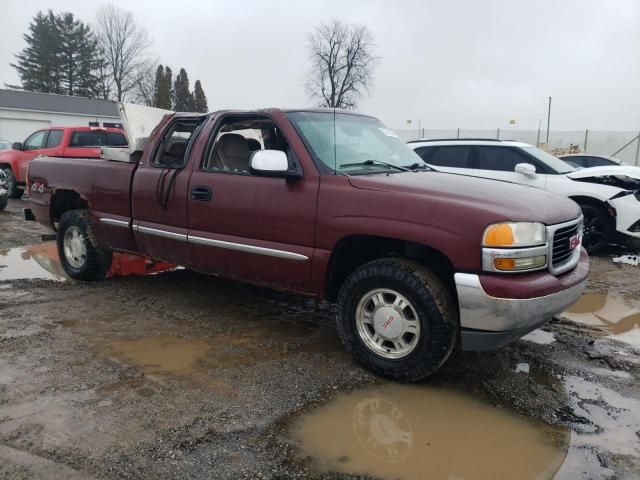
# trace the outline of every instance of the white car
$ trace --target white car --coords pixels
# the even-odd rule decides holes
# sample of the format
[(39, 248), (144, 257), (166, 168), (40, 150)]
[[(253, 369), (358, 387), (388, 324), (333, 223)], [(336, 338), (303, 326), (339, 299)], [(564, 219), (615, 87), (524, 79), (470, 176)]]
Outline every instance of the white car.
[(429, 165), (440, 171), (507, 181), (540, 188), (566, 196), (577, 202), (582, 209), (585, 219), (583, 244), (590, 253), (594, 253), (606, 246), (614, 237), (616, 231), (629, 237), (640, 238), (640, 168), (629, 166), (594, 167), (578, 169), (546, 152), (529, 144), (512, 141), (465, 139), (418, 141), (409, 142), (409, 146)]

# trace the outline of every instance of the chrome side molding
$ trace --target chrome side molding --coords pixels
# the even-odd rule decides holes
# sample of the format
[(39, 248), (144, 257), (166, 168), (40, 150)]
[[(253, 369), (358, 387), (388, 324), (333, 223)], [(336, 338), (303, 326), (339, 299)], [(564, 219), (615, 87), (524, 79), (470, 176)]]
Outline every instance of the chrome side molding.
[(188, 235), (188, 242), (196, 244), (221, 248), (249, 253), (257, 254), (292, 260), (303, 261), (308, 260), (308, 257), (304, 255), (292, 252), (238, 243), (211, 239)]
[[(177, 233), (155, 228), (147, 227), (136, 224), (132, 227), (137, 232), (169, 239), (188, 242), (195, 244), (261, 255), (298, 261), (306, 261), (310, 259), (305, 255), (293, 252), (282, 250), (239, 243), (212, 239), (184, 234)], [(120, 226), (128, 226), (128, 223), (123, 221), (105, 218), (99, 220), (104, 223)]]
[(99, 219), (100, 222), (105, 224), (115, 226), (128, 228), (129, 226), (129, 221), (125, 221), (111, 218), (103, 217)]
[(156, 236), (164, 238), (172, 239), (182, 241), (187, 241), (187, 235), (154, 228), (141, 226), (137, 224), (133, 228), (138, 232)]

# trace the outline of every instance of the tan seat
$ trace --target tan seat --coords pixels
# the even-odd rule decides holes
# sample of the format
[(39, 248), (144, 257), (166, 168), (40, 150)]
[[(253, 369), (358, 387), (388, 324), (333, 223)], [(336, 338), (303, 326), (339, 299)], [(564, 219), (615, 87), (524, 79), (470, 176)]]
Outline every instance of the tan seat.
[(247, 138), (247, 144), (250, 151), (251, 152), (252, 152), (263, 149), (259, 141), (253, 138)]
[(222, 165), (232, 171), (245, 172), (249, 171), (249, 156), (250, 154), (246, 139), (242, 135), (229, 133), (219, 138), (215, 147), (215, 154)]

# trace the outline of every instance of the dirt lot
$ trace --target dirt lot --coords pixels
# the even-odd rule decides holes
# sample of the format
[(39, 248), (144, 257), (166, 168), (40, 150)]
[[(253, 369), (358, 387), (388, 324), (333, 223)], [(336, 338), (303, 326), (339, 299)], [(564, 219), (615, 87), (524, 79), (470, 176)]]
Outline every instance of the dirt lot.
[(0, 213), (0, 479), (136, 478), (349, 478), (353, 475), (410, 479), (640, 478), (640, 267), (613, 264), (610, 254), (594, 259), (587, 295), (563, 317), (499, 353), (484, 354), (456, 354), (436, 376), (418, 385), (399, 385), (377, 378), (353, 363), (342, 350), (335, 331), (332, 305), (177, 270), (148, 276), (114, 278), (96, 284), (64, 280), (48, 245), (39, 245), (42, 228), (21, 220), (22, 201), (12, 201), (7, 211)]

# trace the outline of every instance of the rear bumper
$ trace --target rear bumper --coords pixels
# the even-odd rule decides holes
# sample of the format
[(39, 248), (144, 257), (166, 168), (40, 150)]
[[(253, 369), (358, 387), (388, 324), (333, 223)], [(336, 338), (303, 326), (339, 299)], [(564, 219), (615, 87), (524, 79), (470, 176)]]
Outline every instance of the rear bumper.
[(480, 275), (460, 273), (454, 275), (457, 290), (459, 306), (462, 346), (463, 350), (481, 351), (494, 350), (514, 341), (541, 325), (577, 301), (583, 292), (588, 272), (588, 257), (583, 253), (576, 269), (558, 277), (549, 274), (549, 283), (566, 276), (570, 276), (572, 280), (571, 285), (563, 285), (557, 290), (544, 295), (527, 298), (500, 298), (488, 294), (483, 287)]

